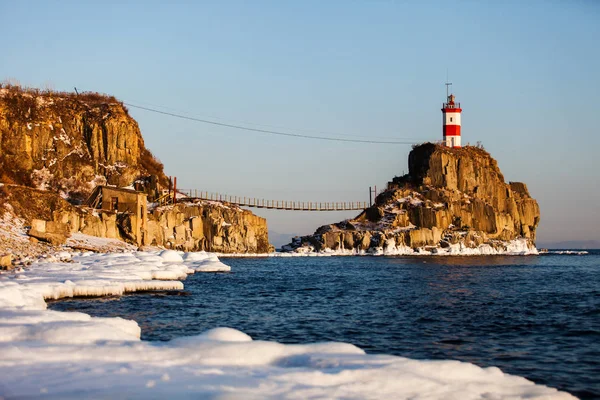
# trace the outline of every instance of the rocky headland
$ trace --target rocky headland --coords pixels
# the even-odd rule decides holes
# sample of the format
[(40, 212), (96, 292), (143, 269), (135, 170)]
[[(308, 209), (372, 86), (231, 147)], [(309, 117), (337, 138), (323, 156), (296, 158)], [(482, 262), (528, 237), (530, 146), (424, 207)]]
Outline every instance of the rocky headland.
[(97, 185), (127, 186), (139, 178), (152, 175), (163, 185), (167, 185), (167, 179), (163, 171), (163, 166), (146, 147), (137, 122), (130, 116), (126, 107), (113, 97), (96, 93), (74, 93), (43, 91), (6, 85), (0, 88), (0, 176), (0, 182), (33, 187), (58, 193), (72, 202), (83, 201)]
[(540, 218), (539, 207), (535, 199), (531, 197), (525, 184), (518, 182), (506, 183), (496, 161), (482, 148), (470, 146), (459, 148), (450, 148), (430, 143), (413, 147), (409, 155), (409, 174), (394, 178), (376, 198), (374, 204), (355, 218), (318, 228), (313, 235), (295, 238), (289, 245), (284, 246), (283, 251), (306, 252), (333, 252), (341, 254), (535, 254), (535, 234)]
[[(266, 220), (234, 205), (220, 202), (190, 201), (161, 206), (154, 201), (170, 186), (163, 165), (146, 147), (137, 122), (130, 116), (126, 107), (114, 97), (95, 93), (70, 93), (25, 89), (18, 86), (0, 85), (0, 254), (4, 267), (21, 263), (64, 245), (92, 250), (108, 248), (82, 240), (82, 236), (113, 240), (113, 249), (143, 246), (154, 246), (187, 251), (206, 251), (226, 253), (264, 253), (274, 250), (269, 243)], [(145, 193), (149, 202), (143, 230), (138, 237), (133, 237), (131, 231), (137, 217), (136, 212), (121, 212), (89, 205), (89, 197), (98, 186), (135, 189)]]

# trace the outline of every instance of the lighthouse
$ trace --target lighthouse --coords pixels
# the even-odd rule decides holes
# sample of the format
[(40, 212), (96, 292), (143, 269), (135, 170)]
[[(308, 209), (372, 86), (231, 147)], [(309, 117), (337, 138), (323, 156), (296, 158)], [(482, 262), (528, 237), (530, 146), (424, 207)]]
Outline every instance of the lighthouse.
[(448, 94), (448, 88), (451, 84), (446, 82), (447, 90), (447, 102), (443, 103), (443, 107), (441, 110), (443, 114), (443, 142), (445, 146), (453, 148), (461, 148), (461, 114), (462, 110), (460, 107), (460, 103), (456, 103), (454, 94)]

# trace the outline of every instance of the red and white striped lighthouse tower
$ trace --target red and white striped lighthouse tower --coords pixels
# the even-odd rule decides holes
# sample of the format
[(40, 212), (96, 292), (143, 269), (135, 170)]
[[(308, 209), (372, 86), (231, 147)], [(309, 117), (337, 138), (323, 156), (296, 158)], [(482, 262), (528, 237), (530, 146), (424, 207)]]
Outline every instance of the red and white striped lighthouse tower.
[(443, 142), (448, 147), (457, 148), (461, 148), (461, 114), (462, 110), (460, 107), (460, 103), (455, 102), (455, 96), (452, 94), (448, 94), (448, 89), (451, 83), (446, 83), (447, 89), (447, 102), (443, 103), (443, 107), (441, 110), (443, 114)]

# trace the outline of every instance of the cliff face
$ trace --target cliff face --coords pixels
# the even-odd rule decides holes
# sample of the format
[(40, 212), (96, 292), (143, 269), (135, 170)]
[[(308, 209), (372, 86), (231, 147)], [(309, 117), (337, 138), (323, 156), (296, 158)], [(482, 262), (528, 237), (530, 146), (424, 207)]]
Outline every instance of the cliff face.
[(506, 183), (494, 159), (484, 150), (474, 147), (452, 149), (428, 143), (415, 147), (409, 156), (409, 174), (392, 180), (385, 191), (378, 195), (373, 206), (367, 209), (354, 219), (321, 227), (313, 235), (297, 239), (286, 249), (303, 251), (310, 247), (319, 250), (350, 250), (355, 252), (380, 251), (391, 253), (404, 249), (437, 251), (458, 245), (459, 249), (475, 249), (483, 247), (500, 251), (507, 250), (508, 242), (522, 237), (528, 247), (534, 248), (536, 230), (540, 216), (538, 204), (529, 194), (525, 184), (516, 182)]
[[(97, 185), (129, 186), (136, 181), (148, 194), (159, 195), (158, 186), (166, 187), (168, 183), (163, 171), (163, 166), (146, 148), (137, 122), (130, 117), (124, 105), (113, 97), (94, 93), (62, 93), (0, 85), (0, 216), (17, 217), (30, 226), (29, 235), (54, 245), (63, 244), (70, 235), (77, 233), (104, 238), (134, 242), (131, 235), (133, 216), (127, 213), (73, 206), (86, 199)], [(153, 245), (190, 251), (203, 250), (227, 253), (262, 253), (273, 250), (268, 241), (266, 220), (240, 208), (224, 204), (207, 202), (158, 208), (143, 218), (148, 222), (141, 241), (146, 245)]]
[(274, 251), (268, 240), (268, 230), (266, 220), (236, 206), (225, 203), (211, 202), (200, 202), (155, 208), (149, 219), (147, 234), (143, 242), (148, 245), (157, 245), (188, 251), (207, 251), (225, 253), (264, 253)]
[[(157, 208), (147, 215), (147, 228), (143, 233), (143, 244), (147, 246), (156, 246), (187, 251), (206, 251), (226, 253), (265, 253), (275, 250), (268, 240), (268, 230), (266, 220), (236, 206), (215, 202), (201, 202), (171, 205)], [(78, 245), (77, 241), (67, 239), (73, 234), (80, 233), (95, 237), (128, 241), (132, 215), (71, 205), (56, 193), (15, 185), (0, 184), (0, 219), (9, 214), (7, 219), (16, 218), (21, 219), (30, 228), (28, 232), (30, 236), (53, 245)], [(22, 257), (12, 248), (14, 258)]]
[(8, 86), (0, 89), (0, 177), (0, 181), (61, 192), (65, 198), (81, 199), (86, 197), (97, 184), (110, 184), (120, 186), (128, 186), (139, 177), (150, 174), (156, 175), (161, 183), (166, 183), (162, 166), (145, 147), (137, 122), (130, 117), (124, 106), (113, 97), (90, 93), (77, 94), (69, 93), (43, 92), (33, 89)]

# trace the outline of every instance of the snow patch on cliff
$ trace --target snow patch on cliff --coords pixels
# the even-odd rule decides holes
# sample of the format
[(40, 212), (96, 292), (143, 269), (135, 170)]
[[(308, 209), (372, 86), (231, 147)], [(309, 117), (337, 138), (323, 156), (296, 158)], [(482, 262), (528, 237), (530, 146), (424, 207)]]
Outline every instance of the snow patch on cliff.
[[(54, 173), (53, 175), (48, 168), (44, 167), (38, 170), (37, 169), (33, 170), (31, 174), (31, 178), (36, 188), (40, 190), (48, 190), (50, 186), (50, 183), (54, 177)], [(49, 166), (51, 166), (57, 161), (55, 159), (49, 161)]]
[(5, 204), (6, 211), (5, 211), (0, 218), (0, 239), (8, 240), (9, 239), (18, 241), (24, 243), (29, 241), (26, 231), (24, 227), (24, 222), (21, 218), (15, 217), (11, 214), (12, 208), (9, 204)]
[(109, 252), (113, 253), (120, 252), (128, 252), (135, 251), (137, 247), (116, 238), (103, 238), (89, 235), (78, 232), (75, 232), (66, 241), (67, 246), (75, 249), (98, 252)]

